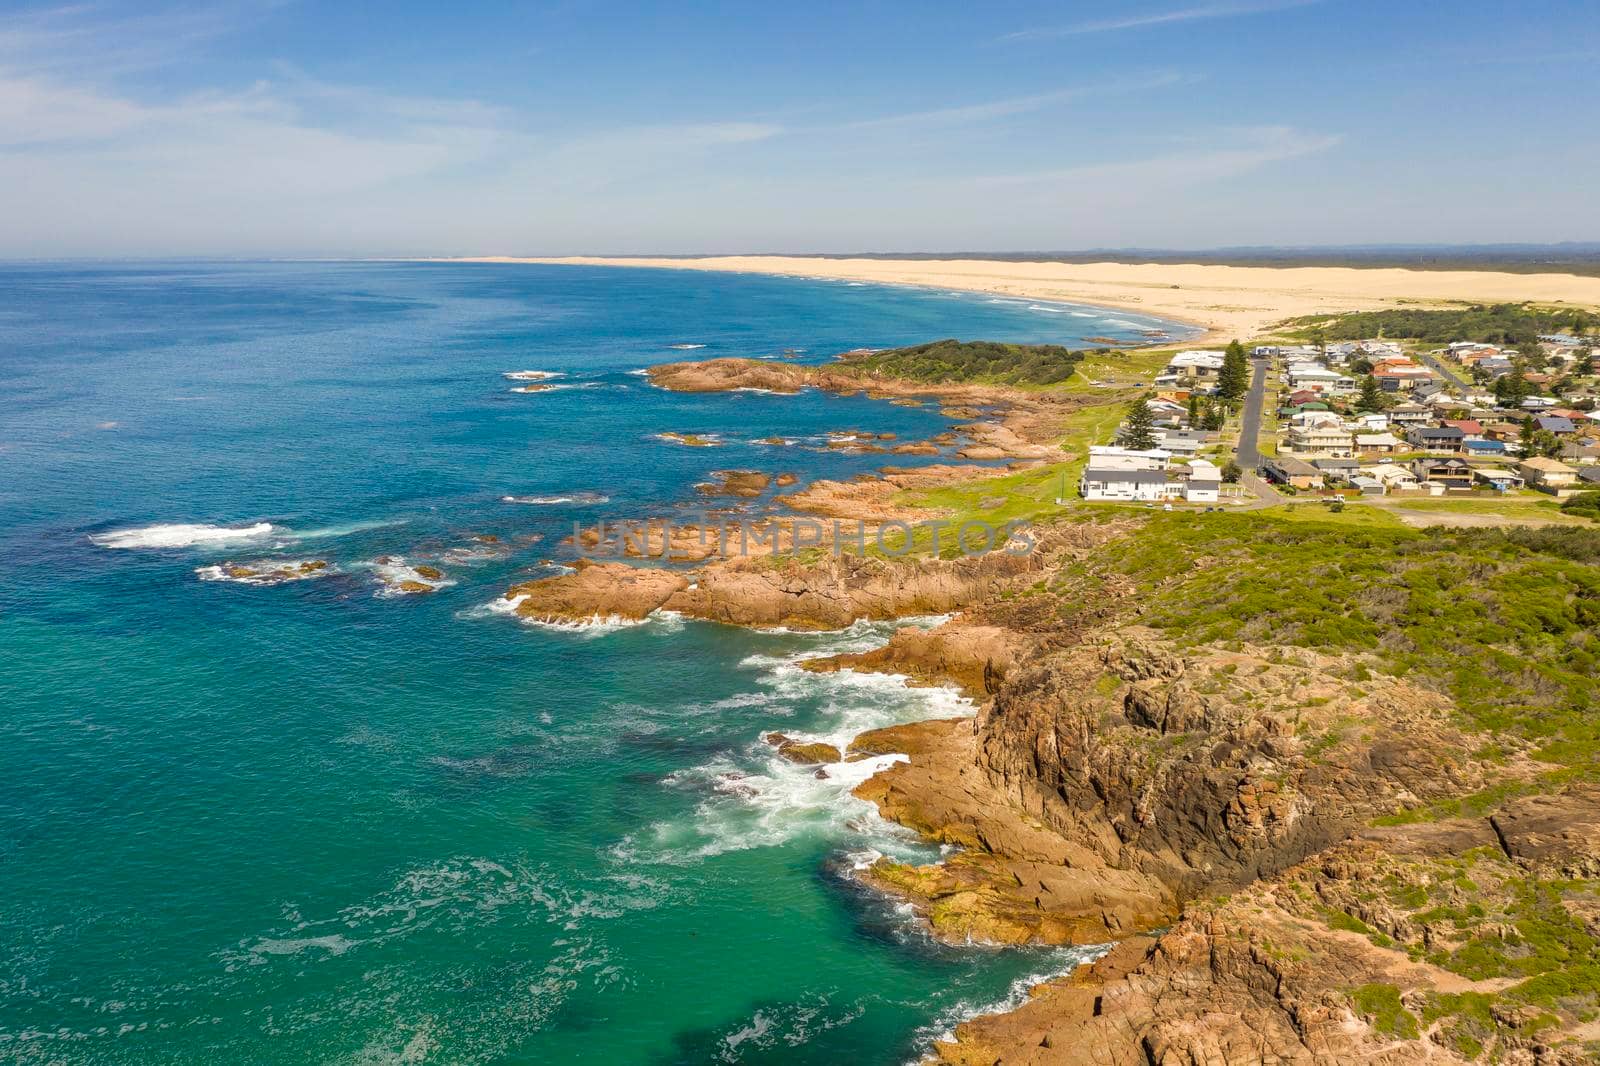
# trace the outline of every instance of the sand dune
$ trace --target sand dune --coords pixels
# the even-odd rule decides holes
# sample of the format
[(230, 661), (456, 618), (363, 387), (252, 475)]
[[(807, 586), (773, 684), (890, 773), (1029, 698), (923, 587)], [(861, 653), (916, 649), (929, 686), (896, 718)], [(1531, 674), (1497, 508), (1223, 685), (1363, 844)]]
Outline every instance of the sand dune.
[(1600, 308), (1600, 278), (1561, 274), (1519, 274), (1485, 271), (1434, 271), (1393, 268), (1259, 267), (1190, 264), (1032, 263), (985, 260), (895, 260), (749, 256), (729, 256), (685, 259), (580, 257), (537, 259), (484, 257), (470, 261), (588, 264), (727, 271), (909, 284), (1083, 303), (1131, 310), (1202, 325), (1213, 331), (1212, 339), (1252, 335), (1285, 318), (1307, 314), (1381, 308), (1402, 303), (1438, 305), (1450, 302), (1538, 301)]

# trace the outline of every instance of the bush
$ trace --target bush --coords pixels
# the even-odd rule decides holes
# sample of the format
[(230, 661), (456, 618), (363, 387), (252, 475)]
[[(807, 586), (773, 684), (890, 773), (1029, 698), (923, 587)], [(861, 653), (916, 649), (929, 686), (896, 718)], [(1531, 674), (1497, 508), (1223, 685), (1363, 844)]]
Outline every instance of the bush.
[(954, 339), (945, 339), (924, 344), (889, 350), (851, 359), (850, 364), (867, 370), (915, 380), (933, 382), (977, 381), (1008, 384), (1053, 384), (1066, 381), (1086, 354), (1055, 345), (1026, 345), (981, 341), (965, 342)]
[(1560, 506), (1561, 512), (1578, 515), (1600, 520), (1600, 490), (1581, 492), (1562, 502)]

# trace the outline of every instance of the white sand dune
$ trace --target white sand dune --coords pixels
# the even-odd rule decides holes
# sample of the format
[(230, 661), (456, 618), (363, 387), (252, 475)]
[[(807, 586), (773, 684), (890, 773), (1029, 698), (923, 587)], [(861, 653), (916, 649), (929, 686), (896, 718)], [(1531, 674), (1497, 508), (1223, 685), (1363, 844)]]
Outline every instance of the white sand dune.
[(1455, 302), (1537, 301), (1600, 308), (1600, 278), (1556, 273), (1527, 274), (1483, 271), (1315, 267), (1243, 267), (1205, 264), (1035, 263), (988, 260), (894, 260), (759, 256), (726, 256), (687, 259), (578, 257), (534, 259), (484, 257), (467, 261), (609, 265), (778, 274), (966, 290), (1033, 299), (1057, 300), (1130, 310), (1207, 327), (1213, 339), (1257, 334), (1285, 318), (1318, 313), (1378, 309), (1403, 303), (1433, 305)]

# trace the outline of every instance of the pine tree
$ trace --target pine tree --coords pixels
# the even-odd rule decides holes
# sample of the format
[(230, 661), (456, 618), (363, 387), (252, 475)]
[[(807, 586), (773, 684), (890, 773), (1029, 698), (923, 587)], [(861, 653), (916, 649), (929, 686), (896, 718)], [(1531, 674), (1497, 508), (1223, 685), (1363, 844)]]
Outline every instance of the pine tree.
[(1188, 423), (1191, 428), (1198, 428), (1201, 423), (1201, 414), (1200, 399), (1198, 394), (1191, 393), (1188, 398), (1187, 407)]
[(1377, 412), (1383, 409), (1383, 399), (1377, 382), (1371, 374), (1367, 374), (1362, 379), (1359, 396), (1357, 401), (1356, 408), (1359, 412)]
[(1133, 449), (1150, 449), (1155, 447), (1156, 441), (1153, 429), (1153, 415), (1147, 400), (1141, 396), (1132, 406), (1122, 428), (1121, 438), (1124, 446)]
[(1218, 392), (1225, 399), (1235, 401), (1242, 397), (1249, 387), (1250, 371), (1248, 358), (1242, 345), (1236, 338), (1227, 347), (1218, 379)]

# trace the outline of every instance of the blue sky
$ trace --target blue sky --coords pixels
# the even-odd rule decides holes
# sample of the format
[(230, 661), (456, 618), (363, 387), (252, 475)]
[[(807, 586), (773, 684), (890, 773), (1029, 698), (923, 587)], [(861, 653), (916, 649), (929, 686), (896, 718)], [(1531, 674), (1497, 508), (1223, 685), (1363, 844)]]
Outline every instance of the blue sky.
[(459, 3), (320, 4), (259, 0), (168, 7), (91, 1), (69, 5), (0, 5), (0, 257), (99, 255), (353, 255), (1053, 249), (1370, 243), (1600, 240), (1600, 7), (1591, 0), (1432, 3), (1355, 0), (1159, 0), (1093, 3)]

